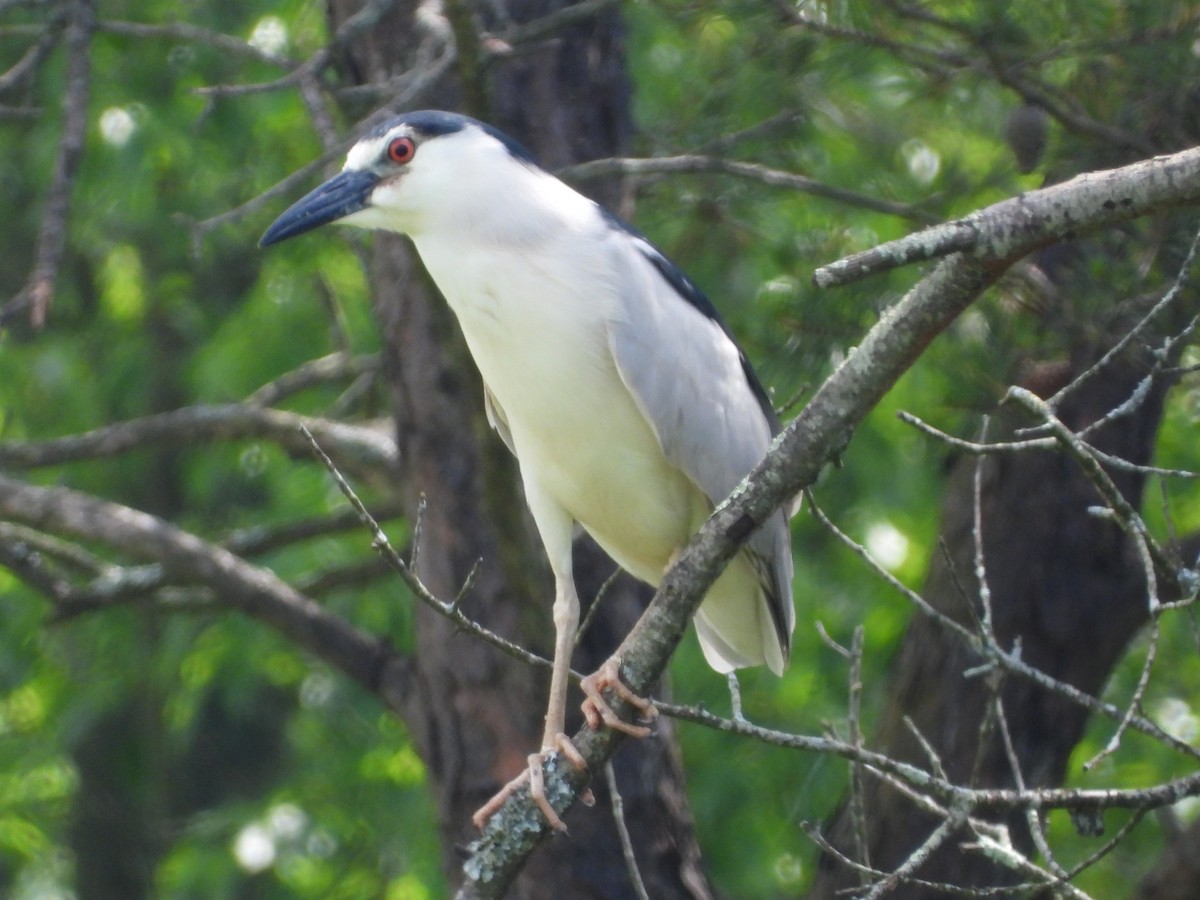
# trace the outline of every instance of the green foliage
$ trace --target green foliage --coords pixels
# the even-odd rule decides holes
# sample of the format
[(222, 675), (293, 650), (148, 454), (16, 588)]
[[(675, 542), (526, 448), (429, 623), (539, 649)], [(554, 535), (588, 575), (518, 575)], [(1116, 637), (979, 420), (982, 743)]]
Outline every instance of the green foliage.
[[(80, 809), (82, 749), (89, 734), (112, 732), (106, 713), (137, 697), (157, 736), (143, 763), (121, 776), (134, 792), (160, 791), (153, 820), (164, 855), (155, 863), (155, 893), (173, 897), (434, 897), (443, 891), (425, 776), (407, 735), (377, 704), (256, 623), (205, 611), (203, 598), (181, 598), (183, 614), (156, 616), (141, 610), (112, 611), (48, 627), (46, 606), (0, 569), (0, 895), (50, 897), (73, 880), (67, 834)], [(73, 198), (69, 255), (46, 330), (34, 334), (17, 322), (0, 342), (0, 425), (4, 439), (51, 438), (194, 403), (228, 403), (344, 341), (357, 353), (377, 347), (361, 271), (348, 247), (285, 248), (268, 258), (254, 248), (270, 208), (203, 234), (194, 225), (245, 202), (321, 152), (294, 91), (205, 99), (198, 88), (278, 78), (279, 69), (195, 42), (100, 33), (95, 39), (86, 154)], [(268, 445), (243, 443), (182, 450), (163, 448), (47, 473), (44, 477), (156, 512), (185, 515), (184, 526), (216, 539), (232, 528), (303, 518), (335, 508), (327, 479)], [(60, 125), (50, 113), (0, 130), (11, 173), (0, 185), (7, 209), (14, 211), (9, 265), (0, 276), (4, 295), (13, 295), (27, 272)], [(392, 586), (380, 591), (343, 591), (326, 598), (331, 606), (405, 643), (407, 596)], [(361, 534), (329, 536), (264, 559), (286, 578), (370, 554)], [(270, 8), (288, 30), (292, 54), (309, 53), (326, 40), (320, 6), (293, 0)], [(248, 39), (262, 20), (262, 8), (217, 3), (188, 9), (189, 23)], [(101, 16), (147, 23), (178, 21), (178, 4), (105, 4)], [(63, 60), (55, 58), (39, 79), (33, 103), (56, 112), (63, 87)], [(302, 411), (318, 411), (336, 398), (318, 390), (297, 399)], [(399, 836), (393, 826), (397, 810), (420, 825)], [(228, 729), (221, 747), (212, 746), (209, 734), (223, 722)], [(10, 39), (4, 48), (6, 67), (18, 45)]]
[[(1175, 3), (1077, 0), (926, 3), (941, 26), (877, 16), (876, 4), (801, 3), (830, 33), (784, 22), (771, 3), (666, 1), (626, 4), (640, 154), (707, 153), (716, 137), (747, 130), (721, 152), (911, 209), (908, 218), (725, 176), (686, 175), (641, 184), (635, 222), (692, 274), (731, 322), (779, 403), (810, 393), (870, 325), (919, 277), (913, 268), (838, 291), (816, 291), (809, 279), (814, 266), (912, 231), (925, 218), (955, 217), (1058, 176), (1118, 161), (1090, 137), (1053, 128), (1047, 160), (1031, 175), (1016, 171), (1002, 126), (1017, 97), (980, 66), (955, 66), (950, 54), (989, 51), (1067, 92), (1095, 119), (1140, 133), (1166, 133), (1146, 89), (1196, 69), (1189, 36), (1127, 44), (1127, 36), (1172, 25)], [(124, 773), (139, 791), (161, 790), (154, 824), (164, 835), (153, 883), (158, 896), (423, 899), (444, 893), (425, 772), (405, 731), (376, 702), (256, 623), (208, 609), (202, 597), (182, 597), (177, 615), (134, 607), (48, 625), (46, 604), (0, 569), (0, 893), (19, 898), (51, 895), (72, 880), (68, 830), (82, 800), (82, 747), (130, 697), (150, 721), (146, 771)], [(69, 252), (47, 329), (34, 333), (19, 325), (0, 339), (0, 436), (7, 440), (61, 436), (194, 403), (227, 403), (340, 344), (361, 352), (377, 346), (362, 273), (352, 248), (336, 241), (285, 244), (261, 256), (253, 246), (275, 203), (207, 231), (196, 224), (242, 204), (321, 154), (301, 100), (293, 90), (207, 97), (200, 88), (278, 78), (279, 69), (198, 42), (98, 34), (85, 158), (73, 199)], [(816, 490), (817, 502), (856, 539), (885, 556), (901, 580), (918, 587), (934, 548), (943, 449), (895, 418), (905, 408), (956, 434), (971, 435), (1024, 358), (1069, 346), (1068, 336), (1023, 311), (1017, 291), (1004, 284), (946, 335), (891, 393)], [(827, 817), (844, 791), (847, 765), (680, 727), (698, 827), (716, 883), (732, 897), (772, 897), (799, 894), (811, 878), (816, 853), (798, 825)], [(911, 609), (805, 513), (795, 521), (798, 624), (793, 667), (781, 681), (756, 671), (741, 677), (750, 719), (799, 732), (845, 731), (847, 664), (816, 633), (817, 621), (843, 646), (864, 625), (864, 720), (875, 714), (886, 665)], [(36, 475), (170, 516), (207, 537), (330, 511), (338, 504), (323, 474), (267, 444), (245, 442), (147, 451)], [(0, 141), (10, 172), (0, 183), (12, 264), (0, 271), (4, 297), (22, 287), (61, 124), (47, 114), (5, 122)], [(1187, 726), (1200, 672), (1189, 634), (1164, 634), (1149, 710)], [(407, 594), (391, 587), (334, 592), (325, 602), (368, 629), (411, 643)], [(369, 553), (360, 534), (315, 539), (261, 560), (288, 579)], [(1175, 393), (1159, 447), (1160, 465), (1193, 468), (1198, 387)], [(726, 711), (729, 695), (690, 641), (672, 666), (678, 699)], [(289, 0), (269, 6), (288, 34), (286, 52), (302, 59), (326, 41), (321, 4)], [(191, 24), (247, 38), (265, 24), (261, 7), (219, 2), (187, 6)], [(1163, 779), (1178, 762), (1155, 744), (1131, 738), (1135, 750), (1101, 773), (1130, 786)], [(1155, 831), (1147, 828), (1083, 879), (1084, 888), (1129, 879), (1151, 862)], [(1146, 510), (1159, 534), (1200, 526), (1199, 486), (1168, 481), (1169, 514)], [(144, 22), (176, 21), (178, 3), (105, 3), (102, 16)], [(31, 101), (52, 114), (64, 89), (61, 53), (38, 76)], [(1051, 836), (1079, 859), (1095, 848), (1055, 814)], [(1130, 696), (1147, 649), (1141, 645), (1112, 683), (1114, 699)], [(204, 740), (216, 721), (236, 725), (215, 763)], [(1077, 755), (1093, 757), (1111, 734), (1111, 723), (1097, 723)], [(335, 398), (316, 390), (292, 400), (292, 408), (319, 413)], [(12, 40), (2, 47), (5, 68), (22, 52)], [(1179, 254), (1169, 252), (1156, 274), (1170, 274)], [(786, 110), (788, 121), (755, 129)]]

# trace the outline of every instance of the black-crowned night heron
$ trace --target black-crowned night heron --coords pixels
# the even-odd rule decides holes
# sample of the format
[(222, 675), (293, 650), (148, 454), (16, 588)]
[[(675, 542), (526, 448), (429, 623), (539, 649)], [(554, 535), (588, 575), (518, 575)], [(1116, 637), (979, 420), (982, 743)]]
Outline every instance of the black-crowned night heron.
[[(779, 425), (764, 389), (711, 303), (687, 277), (641, 235), (546, 171), (516, 142), (488, 125), (454, 113), (424, 111), (405, 114), (374, 128), (351, 149), (342, 172), (294, 204), (263, 234), (263, 247), (332, 222), (406, 234), (455, 313), (482, 376), (487, 417), (518, 460), (524, 491), (556, 579), (554, 664), (541, 753), (530, 756), (529, 773), (536, 798), (552, 824), (563, 825), (541, 793), (542, 757), (558, 748), (581, 764), (563, 734), (569, 668), (580, 609), (572, 572), (572, 529), (577, 521), (625, 570), (653, 585), (713, 510), (764, 456)], [(694, 619), (705, 658), (719, 672), (765, 663), (777, 674), (787, 665), (794, 622), (790, 537), (786, 514), (778, 511), (751, 538), (709, 590)], [(619, 660), (612, 660), (585, 683), (585, 714), (594, 728), (601, 722), (641, 736), (647, 729), (617, 719), (600, 694), (608, 686), (620, 691)]]

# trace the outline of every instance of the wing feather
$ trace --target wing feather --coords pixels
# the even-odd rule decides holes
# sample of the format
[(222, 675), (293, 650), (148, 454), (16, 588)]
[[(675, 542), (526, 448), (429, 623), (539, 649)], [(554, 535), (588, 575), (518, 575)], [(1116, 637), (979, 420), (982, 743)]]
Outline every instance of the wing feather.
[[(715, 505), (725, 498), (763, 458), (779, 425), (766, 394), (745, 357), (708, 299), (648, 241), (633, 232), (633, 241), (616, 239), (610, 242), (618, 270), (617, 282), (637, 293), (621, 304), (622, 316), (610, 321), (609, 342), (619, 373), (654, 432), (664, 453)], [(758, 572), (779, 643), (786, 659), (795, 618), (791, 594), (792, 566), (787, 516), (777, 511), (747, 542), (748, 555)]]

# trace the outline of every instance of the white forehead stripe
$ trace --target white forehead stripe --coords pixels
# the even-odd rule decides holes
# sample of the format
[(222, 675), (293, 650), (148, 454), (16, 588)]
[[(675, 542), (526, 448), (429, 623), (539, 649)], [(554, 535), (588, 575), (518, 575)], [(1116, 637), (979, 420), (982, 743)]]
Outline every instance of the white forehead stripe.
[(401, 125), (391, 130), (385, 135), (360, 141), (349, 150), (343, 171), (369, 169), (379, 159), (385, 146), (397, 136), (412, 135), (412, 129), (406, 125)]

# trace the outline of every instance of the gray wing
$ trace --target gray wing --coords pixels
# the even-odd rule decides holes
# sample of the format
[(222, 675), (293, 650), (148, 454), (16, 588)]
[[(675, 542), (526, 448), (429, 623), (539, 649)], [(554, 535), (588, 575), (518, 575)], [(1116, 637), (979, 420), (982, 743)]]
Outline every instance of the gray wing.
[[(621, 313), (610, 322), (609, 342), (620, 376), (656, 435), (666, 457), (717, 505), (763, 458), (779, 425), (768, 399), (743, 354), (706, 297), (650, 243), (634, 232), (617, 233), (611, 243), (620, 285), (630, 285), (630, 293), (620, 299)], [(745, 545), (758, 571), (785, 657), (794, 623), (794, 609), (791, 597), (792, 565), (787, 515), (777, 511)]]

